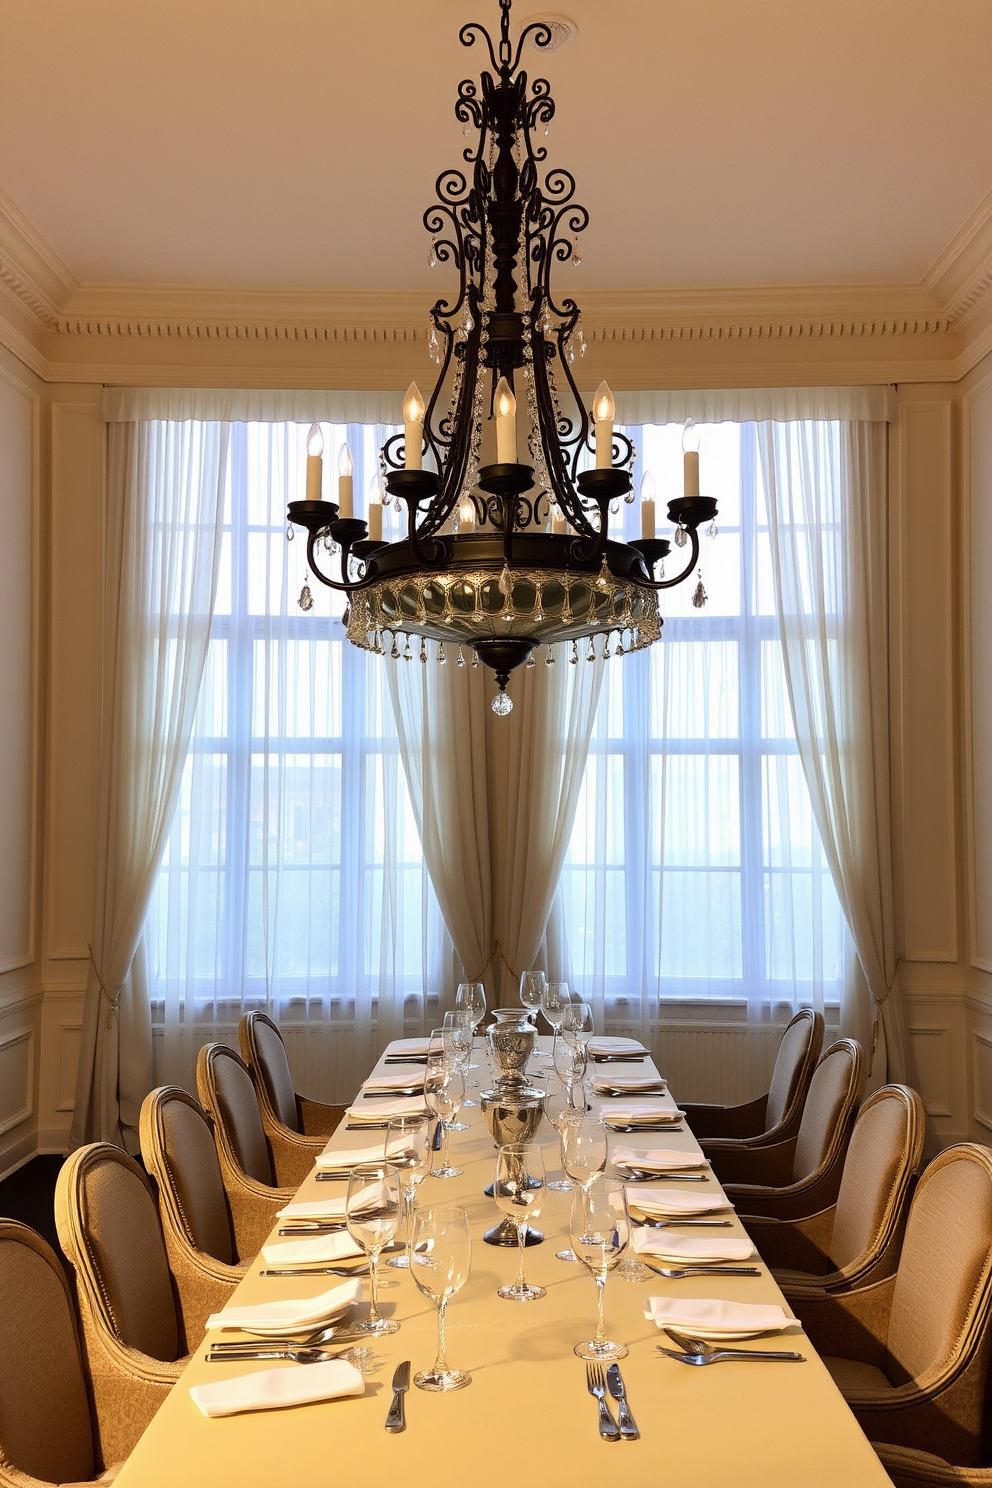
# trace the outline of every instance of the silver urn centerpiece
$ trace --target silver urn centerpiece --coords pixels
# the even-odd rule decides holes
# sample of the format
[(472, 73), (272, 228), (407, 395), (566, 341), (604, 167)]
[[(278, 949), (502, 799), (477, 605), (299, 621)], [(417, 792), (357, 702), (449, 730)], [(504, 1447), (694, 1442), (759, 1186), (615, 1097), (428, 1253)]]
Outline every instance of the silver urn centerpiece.
[[(538, 1034), (525, 1008), (494, 1009), (495, 1020), (487, 1035), (489, 1050), (499, 1072), (492, 1089), (480, 1092), (480, 1103), (489, 1130), (497, 1146), (534, 1141), (544, 1112), (544, 1091), (528, 1082), (526, 1065), (535, 1048)], [(510, 1247), (518, 1244), (516, 1224), (508, 1217), (485, 1233), (484, 1240), (490, 1244)], [(541, 1243), (544, 1235), (528, 1225), (526, 1239), (527, 1246)], [(485, 1192), (492, 1194), (491, 1185)]]

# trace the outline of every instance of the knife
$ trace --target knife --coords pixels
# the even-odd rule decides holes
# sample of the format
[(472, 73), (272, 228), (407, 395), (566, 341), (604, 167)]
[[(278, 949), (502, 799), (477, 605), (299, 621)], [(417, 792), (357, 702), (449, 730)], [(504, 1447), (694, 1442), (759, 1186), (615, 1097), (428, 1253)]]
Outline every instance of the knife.
[(629, 1410), (625, 1393), (625, 1386), (618, 1366), (614, 1361), (607, 1370), (607, 1383), (610, 1393), (618, 1402), (618, 1413), (621, 1438), (632, 1440), (639, 1439), (640, 1434), (635, 1422)]
[(393, 1396), (385, 1425), (386, 1431), (392, 1433), (404, 1432), (406, 1426), (404, 1404), (404, 1396), (409, 1387), (411, 1361), (407, 1360), (400, 1363), (395, 1370), (392, 1382)]

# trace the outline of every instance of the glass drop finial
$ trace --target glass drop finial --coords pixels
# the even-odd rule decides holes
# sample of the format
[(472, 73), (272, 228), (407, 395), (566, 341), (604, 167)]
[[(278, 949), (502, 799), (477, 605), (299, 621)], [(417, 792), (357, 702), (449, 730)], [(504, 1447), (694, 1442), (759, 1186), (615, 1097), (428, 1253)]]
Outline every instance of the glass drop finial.
[(313, 600), (310, 588), (308, 582), (308, 574), (305, 574), (303, 587), (300, 594), (298, 603), (301, 610), (308, 613), (313, 607)]
[(513, 709), (513, 701), (502, 686), (492, 700), (492, 711), (500, 717), (506, 717)]

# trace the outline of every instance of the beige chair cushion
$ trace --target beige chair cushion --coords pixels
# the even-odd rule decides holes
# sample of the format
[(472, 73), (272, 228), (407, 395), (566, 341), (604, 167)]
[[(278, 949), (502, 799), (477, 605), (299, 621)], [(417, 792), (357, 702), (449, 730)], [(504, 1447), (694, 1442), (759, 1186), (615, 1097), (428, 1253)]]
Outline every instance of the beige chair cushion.
[(793, 1101), (812, 1037), (814, 1022), (812, 1015), (805, 1015), (801, 1013), (792, 1020), (784, 1032), (776, 1058), (767, 1098), (765, 1117), (765, 1130), (770, 1131), (780, 1124)]
[(884, 1223), (887, 1207), (895, 1185), (904, 1183), (908, 1176), (905, 1171), (915, 1139), (914, 1106), (898, 1090), (889, 1095), (881, 1092), (860, 1112), (851, 1137), (838, 1196), (829, 1253), (837, 1269), (850, 1265), (868, 1252), (874, 1244)]
[(895, 1385), (922, 1378), (951, 1359), (957, 1349), (988, 1266), (992, 1231), (992, 1186), (987, 1169), (980, 1162), (960, 1158), (934, 1162), (921, 1180), (911, 1208), (893, 1296), (888, 1333), (886, 1372)]
[(300, 1126), (295, 1089), (283, 1041), (278, 1031), (267, 1019), (256, 1017), (251, 1022), (251, 1036), (256, 1062), (256, 1073), (264, 1082), (271, 1109), (280, 1123), (292, 1130), (299, 1132)]
[(163, 1101), (158, 1114), (163, 1146), (161, 1153), (190, 1241), (196, 1249), (227, 1264), (235, 1264), (237, 1260), (232, 1234), (230, 1216), (215, 1144), (207, 1120), (199, 1109), (178, 1098)]
[(92, 1430), (73, 1306), (61, 1264), (42, 1238), (13, 1221), (0, 1221), (0, 1459), (41, 1480), (57, 1483), (90, 1479), (95, 1471)]
[(214, 1089), (217, 1110), (236, 1160), (242, 1171), (259, 1182), (273, 1187), (275, 1182), (270, 1153), (263, 1127), (256, 1094), (250, 1075), (240, 1059), (233, 1051), (215, 1048), (209, 1067)]
[(838, 1388), (846, 1395), (869, 1393), (882, 1397), (893, 1392), (894, 1387), (882, 1370), (870, 1364), (858, 1360), (826, 1355), (821, 1358)]
[(845, 1106), (850, 1103), (856, 1064), (849, 1047), (843, 1044), (824, 1055), (813, 1074), (797, 1139), (793, 1161), (792, 1182), (798, 1182), (816, 1172), (824, 1161), (836, 1134)]
[(82, 1176), (80, 1221), (107, 1313), (113, 1329), (124, 1344), (160, 1361), (175, 1361), (179, 1355), (177, 1319), (168, 1263), (156, 1205), (147, 1185), (135, 1164), (133, 1171), (120, 1161), (107, 1160), (89, 1167)]

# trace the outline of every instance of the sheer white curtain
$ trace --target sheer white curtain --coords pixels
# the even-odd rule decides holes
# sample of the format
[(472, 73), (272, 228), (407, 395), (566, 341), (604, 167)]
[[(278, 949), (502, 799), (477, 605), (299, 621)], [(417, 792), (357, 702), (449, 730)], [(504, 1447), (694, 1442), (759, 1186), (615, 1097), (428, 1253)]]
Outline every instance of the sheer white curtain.
[(174, 814), (206, 656), (219, 569), (221, 517), (228, 472), (229, 426), (154, 422), (114, 424), (109, 437), (104, 578), (103, 735), (95, 883), (95, 913), (71, 1139), (74, 1147), (91, 1140), (112, 1140), (136, 1150), (139, 1105), (152, 1083), (151, 1033), (144, 963), (138, 945), (153, 881)]
[[(609, 661), (574, 828), (562, 875), (561, 910), (569, 935), (573, 980), (595, 1004), (599, 1025), (651, 1038), (667, 1022), (783, 1022), (798, 1005), (835, 1006), (846, 998), (853, 970), (850, 941), (806, 788), (786, 693), (755, 425), (725, 422), (701, 427), (700, 467), (703, 490), (719, 498), (718, 537), (701, 536), (700, 574), (709, 599), (702, 610), (692, 606), (694, 579), (661, 595), (664, 636), (650, 651)], [(674, 424), (630, 429), (639, 451), (637, 477), (649, 470), (657, 484), (659, 513), (682, 488), (682, 425)], [(640, 535), (636, 503), (613, 515), (614, 530), (630, 538)], [(687, 552), (674, 546), (666, 563), (669, 578), (683, 566)]]
[(493, 715), (490, 704), (495, 689), (491, 673), (480, 666), (438, 665), (433, 645), (426, 667), (389, 660), (389, 683), (424, 852), (457, 956), (467, 977), (485, 981), (490, 1004), (516, 1004), (520, 972), (546, 960), (544, 940), (581, 784), (604, 668), (602, 660), (570, 666), (565, 648), (541, 649), (535, 666), (518, 668), (511, 680), (514, 709), (506, 719)]
[[(305, 423), (232, 423), (231, 470), (223, 513), (220, 582), (200, 703), (181, 790), (147, 922), (150, 989), (157, 1031), (156, 1076), (190, 1088), (198, 1047), (215, 1037), (230, 1043), (243, 1010), (261, 1006), (280, 1023), (300, 1087), (320, 1099), (347, 1098), (386, 1040), (422, 1028), (429, 994), (441, 980), (442, 924), (426, 870), (402, 768), (382, 660), (350, 645), (341, 622), (345, 599), (309, 578), (315, 606), (307, 613), (297, 605), (307, 566), (304, 540), (286, 541), (286, 504), (305, 487)], [(346, 439), (353, 455), (356, 508), (361, 512), (386, 426), (325, 424), (325, 492), (333, 494), (337, 456)]]
[(771, 569), (782, 641), (785, 684), (803, 771), (819, 833), (857, 949), (859, 963), (884, 1026), (889, 1077), (905, 1080), (910, 1076), (909, 1040), (898, 991), (891, 997), (896, 971), (893, 919), (889, 787), (888, 668), (887, 661), (886, 426), (880, 423), (805, 422), (758, 425), (761, 468), (767, 500)]

